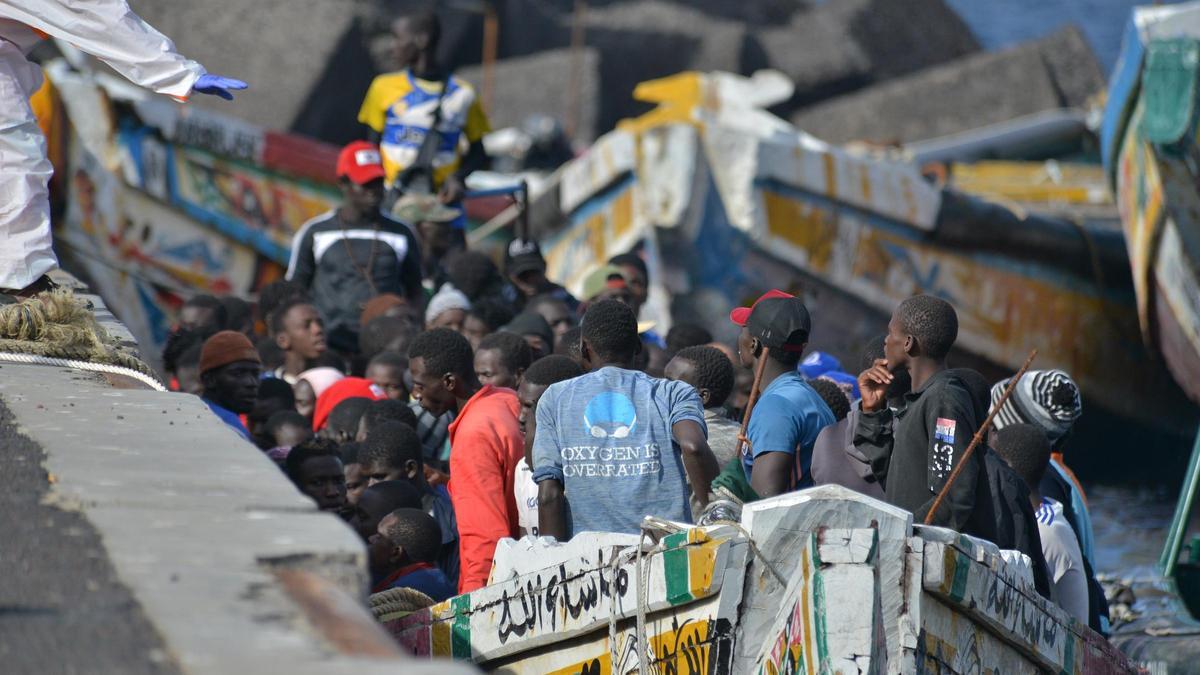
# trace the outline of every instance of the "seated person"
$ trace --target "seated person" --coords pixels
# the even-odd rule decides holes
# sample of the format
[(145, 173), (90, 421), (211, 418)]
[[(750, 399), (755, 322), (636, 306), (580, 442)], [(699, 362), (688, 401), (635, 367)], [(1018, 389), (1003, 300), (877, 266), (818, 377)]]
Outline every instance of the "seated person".
[(302, 493), (314, 500), (320, 510), (340, 513), (346, 508), (346, 482), (337, 444), (327, 439), (314, 438), (297, 446), (289, 453), (285, 462), (285, 473)]
[(270, 416), (264, 426), (264, 430), (271, 440), (271, 447), (266, 451), (268, 456), (282, 466), (283, 462), (292, 448), (308, 440), (314, 436), (307, 419), (302, 415), (294, 410), (284, 410)]
[(359, 454), (360, 472), (368, 487), (384, 481), (405, 481), (413, 485), (421, 496), (421, 507), (435, 519), (442, 531), (442, 547), (437, 558), (438, 563), (451, 581), (457, 582), (459, 569), (459, 547), (457, 522), (448, 491), (444, 485), (431, 486), (426, 480), (423, 465), (423, 455), (421, 443), (412, 427), (401, 422), (387, 421), (375, 428), (369, 438), (364, 442)]
[(514, 476), (514, 495), (518, 510), (518, 523), (522, 536), (539, 534), (538, 516), (538, 488), (532, 477), (533, 449), (536, 432), (536, 410), (540, 399), (550, 385), (583, 375), (583, 368), (568, 357), (561, 355), (549, 355), (533, 363), (526, 372), (517, 390), (520, 407), (518, 422), (524, 437), (524, 458), (517, 466)]
[(232, 331), (222, 331), (207, 339), (203, 344), (198, 369), (202, 390), (202, 399), (215, 415), (247, 441), (253, 440), (238, 415), (251, 413), (255, 405), (260, 384), (261, 358), (250, 341), (243, 334)]
[(403, 423), (415, 429), (417, 425), (417, 417), (408, 405), (400, 401), (388, 399), (384, 399), (369, 403), (361, 418), (355, 440), (359, 442), (366, 441), (373, 429), (386, 422), (391, 421)]
[(390, 513), (400, 508), (421, 509), (421, 494), (411, 483), (401, 480), (389, 480), (374, 484), (363, 490), (357, 502), (349, 512), (348, 524), (361, 536), (364, 542), (369, 542), (371, 536), (375, 534), (382, 519)]
[(408, 508), (394, 511), (383, 518), (369, 541), (369, 561), (373, 582), (372, 592), (376, 593), (395, 588), (412, 588), (439, 602), (455, 596), (454, 587), (433, 563), (438, 554), (441, 532), (433, 518), (421, 510)]
[(995, 434), (994, 449), (1024, 480), (1030, 492), (1030, 503), (1035, 508), (1040, 540), (1050, 579), (1051, 599), (1079, 622), (1086, 625), (1089, 620), (1089, 596), (1087, 575), (1084, 569), (1083, 558), (1076, 536), (1063, 515), (1062, 504), (1042, 495), (1040, 491), (1041, 481), (1049, 466), (1051, 450), (1049, 441), (1038, 427), (1023, 422), (1005, 426)]
[(362, 444), (358, 442), (348, 442), (340, 445), (339, 450), (346, 482), (347, 494), (348, 512), (352, 513), (349, 508), (356, 505), (361, 494), (366, 487), (366, 479), (362, 475), (358, 457)]
[(365, 371), (366, 378), (380, 388), (388, 399), (405, 403), (409, 397), (409, 393), (405, 378), (408, 368), (408, 360), (406, 356), (394, 351), (383, 351), (371, 358)]
[(261, 449), (266, 450), (275, 447), (273, 434), (268, 431), (266, 423), (272, 415), (284, 411), (295, 411), (295, 400), (292, 387), (283, 380), (272, 377), (267, 377), (261, 380), (254, 407), (247, 416), (248, 429), (256, 445)]
[(331, 410), (325, 427), (318, 432), (318, 436), (330, 439), (338, 443), (348, 442), (356, 438), (362, 417), (371, 400), (364, 397), (351, 397), (340, 402)]
[(515, 390), (520, 382), (523, 374), (533, 361), (532, 352), (525, 339), (513, 333), (503, 331), (486, 336), (480, 343), (474, 354), (474, 366), (476, 374), (481, 384), (507, 388)]

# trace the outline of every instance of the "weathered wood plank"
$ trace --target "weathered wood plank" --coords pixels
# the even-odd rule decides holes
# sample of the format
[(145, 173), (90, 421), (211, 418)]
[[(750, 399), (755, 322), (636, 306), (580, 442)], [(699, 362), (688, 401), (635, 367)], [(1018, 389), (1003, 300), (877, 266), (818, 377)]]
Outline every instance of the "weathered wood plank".
[[(753, 663), (758, 656), (763, 637), (771, 630), (786, 588), (776, 580), (769, 568), (774, 568), (787, 581), (799, 566), (797, 554), (812, 533), (821, 528), (874, 528), (877, 532), (879, 558), (901, 563), (912, 532), (912, 515), (908, 512), (837, 485), (825, 485), (748, 504), (743, 511), (742, 522), (765, 559), (753, 558), (747, 576), (745, 596), (736, 633), (735, 650), (737, 662)], [(901, 621), (905, 603), (904, 564), (882, 565), (879, 571), (882, 620), (887, 647), (889, 672), (896, 672), (901, 659)]]
[[(816, 673), (880, 673), (886, 659), (886, 643), (883, 636), (877, 568), (878, 533), (873, 529), (848, 530), (824, 530), (814, 534), (800, 553), (800, 566), (792, 576), (771, 630), (760, 640), (761, 652), (748, 671), (764, 675), (801, 672)], [(746, 671), (735, 661), (735, 672)]]
[[(619, 622), (637, 616), (637, 564), (633, 548), (619, 555), (614, 566), (612, 553), (600, 554), (586, 565), (575, 560), (499, 582), (388, 624), (395, 637), (414, 653), (468, 659), (481, 664), (553, 646), (564, 649), (574, 646), (574, 639), (597, 631), (607, 639), (610, 620)], [(709, 620), (716, 635), (718, 618), (729, 628), (736, 622), (737, 606), (749, 548), (743, 536), (711, 538), (702, 529), (693, 529), (663, 538), (661, 549), (646, 555), (642, 562), (648, 582), (644, 606), (649, 615), (661, 614), (661, 621), (686, 621), (670, 611), (720, 594), (728, 579), (733, 581), (730, 598), (705, 603), (714, 609), (688, 618), (694, 621)]]
[(997, 635), (1014, 649), (1023, 652), (1042, 668), (1055, 672), (1082, 675), (1137, 672), (1127, 659), (1105, 639), (1078, 622), (1055, 604), (1039, 595), (1032, 585), (1007, 573), (1000, 567), (994, 568), (976, 562), (957, 548), (943, 543), (925, 541), (923, 588), (961, 613)]
[(910, 664), (903, 672), (954, 675), (974, 675), (981, 674), (1005, 675), (1046, 672), (1043, 668), (962, 612), (960, 607), (945, 604), (925, 593), (921, 610), (922, 626), (916, 648), (908, 655)]

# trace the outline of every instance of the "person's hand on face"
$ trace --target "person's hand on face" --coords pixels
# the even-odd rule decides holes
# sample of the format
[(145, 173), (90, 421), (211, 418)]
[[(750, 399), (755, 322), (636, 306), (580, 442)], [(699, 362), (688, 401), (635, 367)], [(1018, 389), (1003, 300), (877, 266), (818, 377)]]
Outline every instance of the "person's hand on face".
[(871, 367), (861, 373), (858, 378), (859, 387), (862, 398), (862, 408), (864, 412), (874, 412), (880, 410), (886, 405), (888, 388), (894, 378), (888, 367), (888, 361), (884, 359), (876, 359)]

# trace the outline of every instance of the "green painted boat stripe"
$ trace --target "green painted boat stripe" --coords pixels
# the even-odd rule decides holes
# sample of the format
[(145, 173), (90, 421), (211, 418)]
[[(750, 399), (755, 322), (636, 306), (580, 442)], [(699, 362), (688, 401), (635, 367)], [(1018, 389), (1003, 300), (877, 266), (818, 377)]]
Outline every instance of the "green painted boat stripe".
[(665, 576), (667, 600), (674, 606), (694, 599), (690, 592), (690, 580), (688, 548), (677, 548), (665, 550), (662, 556)]
[(463, 594), (452, 599), (452, 605), (455, 614), (451, 629), (451, 654), (453, 659), (470, 659), (472, 655), (471, 646), (470, 612), (471, 608), (470, 594)]
[(683, 547), (687, 544), (688, 533), (685, 531), (668, 535), (663, 538), (663, 547), (666, 549), (671, 549)]
[(1074, 654), (1075, 643), (1072, 634), (1068, 633), (1065, 642), (1063, 667), (1061, 671), (1061, 675), (1074, 675), (1074, 663), (1075, 659)]
[(960, 602), (965, 595), (970, 569), (970, 565), (969, 561), (966, 557), (956, 553), (954, 557), (955, 563), (954, 575), (950, 592), (951, 599), (956, 602)]
[(829, 658), (827, 642), (826, 599), (820, 560), (814, 540), (812, 559), (814, 564), (813, 571), (813, 609), (815, 637), (817, 650), (817, 672), (825, 672), (829, 663)]

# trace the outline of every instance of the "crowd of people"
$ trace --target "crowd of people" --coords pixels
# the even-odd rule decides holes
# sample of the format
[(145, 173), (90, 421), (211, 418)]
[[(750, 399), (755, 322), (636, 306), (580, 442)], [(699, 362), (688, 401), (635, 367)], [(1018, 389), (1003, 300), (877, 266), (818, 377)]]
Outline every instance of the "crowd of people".
[[(406, 69), (375, 81), (359, 115), (373, 137), (344, 147), (335, 167), (343, 198), (336, 209), (305, 224), (295, 236), (287, 277), (263, 288), (254, 307), (235, 298), (193, 297), (183, 306), (162, 358), (175, 388), (200, 396), (220, 419), (270, 457), (318, 508), (339, 514), (367, 543), (374, 591), (410, 587), (437, 601), (486, 585), (498, 540), (532, 534), (564, 540), (588, 531), (638, 533), (644, 516), (699, 523), (724, 509), (815, 485), (837, 484), (908, 510), (914, 515), (1028, 555), (1039, 591), (1096, 629), (1104, 629), (1105, 602), (1092, 573), (1092, 534), (1082, 489), (1063, 461), (1062, 450), (1081, 408), (1078, 386), (1059, 370), (1030, 372), (1004, 400), (1005, 382), (990, 383), (977, 372), (947, 365), (959, 329), (955, 309), (943, 299), (919, 294), (900, 303), (854, 376), (826, 353), (806, 353), (814, 319), (799, 297), (774, 289), (728, 317), (739, 332), (735, 346), (715, 342), (707, 327), (678, 321), (664, 337), (638, 319), (649, 288), (648, 268), (635, 250), (610, 259), (585, 278), (579, 299), (551, 280), (538, 242), (514, 237), (498, 262), (465, 244), (461, 203), (466, 174), (478, 166), (479, 138), (488, 125), (469, 85), (443, 75), (433, 58), (439, 30), (431, 14), (411, 14), (396, 21), (397, 53)], [(986, 441), (970, 456), (964, 452), (992, 409), (999, 408)], [(431, 148), (416, 128), (443, 129), (437, 147)], [(433, 153), (424, 177), (412, 168)], [(424, 180), (429, 191), (408, 189)]]

